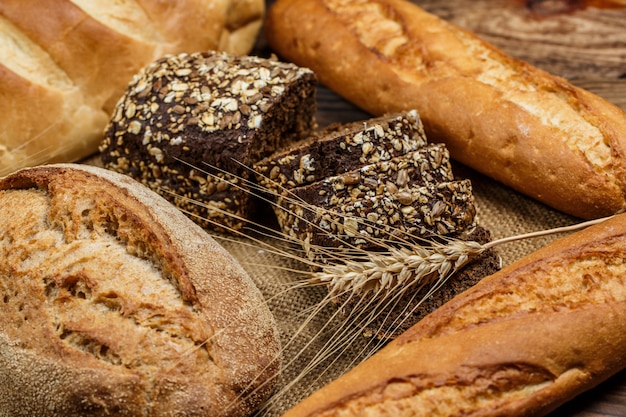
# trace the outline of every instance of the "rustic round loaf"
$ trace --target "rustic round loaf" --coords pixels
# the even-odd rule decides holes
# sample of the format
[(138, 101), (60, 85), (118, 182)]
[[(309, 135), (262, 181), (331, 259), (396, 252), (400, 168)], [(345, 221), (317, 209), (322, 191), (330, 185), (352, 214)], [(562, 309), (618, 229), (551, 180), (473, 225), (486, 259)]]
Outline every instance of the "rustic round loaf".
[(203, 230), (157, 194), (128, 177), (96, 167), (66, 164), (23, 169), (0, 180), (0, 416), (15, 416), (147, 416), (249, 416), (271, 392), (280, 366), (280, 345), (275, 322), (257, 287), (239, 264)]

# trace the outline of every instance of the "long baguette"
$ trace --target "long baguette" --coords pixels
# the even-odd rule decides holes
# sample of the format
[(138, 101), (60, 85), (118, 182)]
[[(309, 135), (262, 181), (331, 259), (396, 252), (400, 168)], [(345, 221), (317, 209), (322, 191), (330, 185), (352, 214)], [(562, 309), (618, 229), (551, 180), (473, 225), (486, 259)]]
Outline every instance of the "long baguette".
[(544, 415), (583, 391), (601, 382), (626, 366), (626, 213), (556, 241), (487, 278), (432, 313), (372, 357), (343, 376), (321, 389), (286, 413), (283, 417), (390, 415), (397, 417), (469, 415), (476, 416), (532, 416)]
[(414, 108), (418, 110), (430, 142), (446, 142), (453, 158), (513, 188), (563, 212), (584, 218), (595, 218), (622, 212), (626, 207), (626, 115), (620, 108), (560, 78), (511, 57), (476, 36), (441, 19), (404, 0), (314, 0), (305, 2), (279, 0), (269, 9), (265, 36), (273, 50), (283, 58), (314, 70), (323, 84), (374, 115)]

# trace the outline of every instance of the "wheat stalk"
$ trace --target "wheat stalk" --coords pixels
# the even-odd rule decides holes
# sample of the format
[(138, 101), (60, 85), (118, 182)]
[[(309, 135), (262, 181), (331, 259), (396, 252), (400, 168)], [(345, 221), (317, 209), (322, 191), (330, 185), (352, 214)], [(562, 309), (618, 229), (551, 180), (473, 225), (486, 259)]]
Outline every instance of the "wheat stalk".
[(485, 246), (473, 241), (466, 241), (454, 240), (447, 244), (436, 245), (429, 249), (419, 246), (411, 248), (402, 247), (398, 248), (391, 248), (383, 252), (370, 252), (365, 260), (359, 260), (345, 259), (344, 261), (326, 266), (320, 271), (313, 274), (312, 281), (326, 283), (329, 287), (329, 292), (336, 295), (351, 292), (363, 295), (370, 293), (390, 292), (395, 288), (400, 288), (423, 282), (429, 282), (438, 277), (446, 276), (466, 264), (471, 256), (478, 255), (486, 250)]
[(368, 252), (365, 258), (354, 259), (346, 258), (339, 262), (326, 265), (320, 270), (312, 273), (311, 283), (324, 283), (328, 285), (330, 294), (335, 295), (347, 293), (354, 293), (362, 296), (372, 294), (386, 294), (398, 288), (403, 288), (417, 284), (427, 284), (437, 279), (445, 279), (465, 265), (474, 257), (497, 245), (541, 236), (574, 231), (602, 222), (612, 217), (610, 216), (573, 225), (507, 237), (482, 244), (478, 242), (453, 239), (444, 244), (436, 243), (427, 248), (417, 245), (410, 247), (390, 248), (382, 252)]

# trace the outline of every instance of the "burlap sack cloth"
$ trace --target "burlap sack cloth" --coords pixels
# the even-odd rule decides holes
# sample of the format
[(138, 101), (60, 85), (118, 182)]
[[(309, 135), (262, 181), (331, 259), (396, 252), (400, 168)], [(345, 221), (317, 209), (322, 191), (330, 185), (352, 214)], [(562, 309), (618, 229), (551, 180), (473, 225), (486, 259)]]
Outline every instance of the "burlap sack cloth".
[[(243, 239), (239, 242), (228, 239), (217, 238), (241, 263), (264, 294), (279, 326), (285, 351), (285, 370), (282, 376), (282, 384), (291, 384), (307, 364), (318, 352), (324, 351), (328, 342), (347, 338), (346, 334), (337, 337), (337, 331), (345, 330), (340, 319), (332, 317), (336, 310), (331, 306), (313, 316), (313, 320), (301, 329), (311, 315), (311, 309), (319, 305), (325, 294), (325, 288), (318, 287), (294, 289), (295, 285), (306, 277), (293, 270), (307, 268), (296, 260), (272, 253), (271, 247), (275, 245), (285, 248), (283, 243), (255, 234), (262, 242)], [(579, 223), (583, 221), (547, 207), (463, 166), (453, 164), (454, 173), (459, 177), (471, 179), (476, 200), (479, 224), (490, 230), (494, 239)], [(337, 348), (331, 357), (277, 396), (274, 403), (266, 415), (277, 416), (318, 387), (336, 377), (363, 357), (363, 352), (370, 352), (374, 342), (366, 337), (357, 337), (350, 345)], [(343, 122), (366, 119), (370, 116), (360, 111), (321, 86), (318, 93), (318, 110), (317, 119), (320, 127), (332, 122)], [(497, 247), (504, 266), (561, 236), (559, 234), (503, 244)]]

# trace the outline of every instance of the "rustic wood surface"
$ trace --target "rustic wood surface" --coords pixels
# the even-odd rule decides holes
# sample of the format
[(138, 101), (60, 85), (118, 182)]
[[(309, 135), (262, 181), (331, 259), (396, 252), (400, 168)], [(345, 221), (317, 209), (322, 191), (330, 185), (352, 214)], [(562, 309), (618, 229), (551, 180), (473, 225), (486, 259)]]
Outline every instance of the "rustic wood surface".
[(414, 2), (430, 12), (473, 32), (512, 55), (553, 73), (569, 78), (616, 78), (626, 76), (626, 1), (552, 0), (458, 0), (452, 1), (424, 0)]
[[(601, 1), (566, 0), (425, 0), (413, 2), (425, 9), (475, 33), (517, 58), (525, 60), (552, 73), (568, 78), (575, 84), (596, 93), (626, 110), (626, 0)], [(626, 416), (626, 371), (622, 371), (602, 384), (580, 395), (551, 414), (550, 417), (562, 416), (581, 417)], [(321, 86), (318, 95), (318, 122), (322, 126), (332, 122), (344, 122), (365, 119), (368, 115)], [(267, 53), (267, 47), (261, 37), (258, 52)]]

